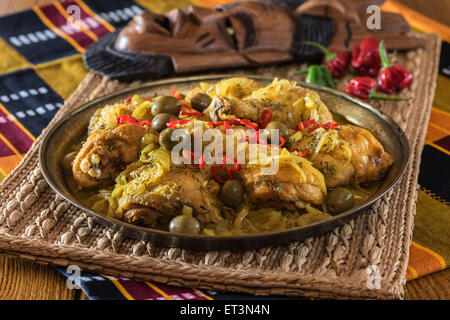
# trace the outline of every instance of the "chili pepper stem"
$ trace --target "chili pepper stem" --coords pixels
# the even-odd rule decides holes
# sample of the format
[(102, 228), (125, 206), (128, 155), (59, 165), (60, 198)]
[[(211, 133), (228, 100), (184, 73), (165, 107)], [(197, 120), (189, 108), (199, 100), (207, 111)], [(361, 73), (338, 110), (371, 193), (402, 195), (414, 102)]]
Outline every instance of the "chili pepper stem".
[(390, 67), (394, 64), (389, 61), (387, 56), (386, 53), (384, 42), (384, 40), (382, 40), (379, 45), (379, 49), (380, 57), (382, 62), (382, 66), (381, 70), (385, 69), (386, 68)]
[(301, 74), (308, 73), (308, 68), (304, 69), (297, 70), (294, 74), (296, 75)]
[(371, 90), (369, 95), (368, 100), (369, 101), (372, 99), (386, 100), (391, 101), (400, 101), (409, 100), (413, 98), (411, 97), (392, 97), (381, 95), (378, 94), (373, 91), (375, 90)]
[(325, 54), (325, 58), (324, 61), (327, 62), (328, 62), (336, 58), (337, 54), (337, 53), (332, 52), (329, 50), (324, 46), (318, 43), (307, 41), (306, 41), (302, 43), (308, 45), (313, 46), (318, 48)]

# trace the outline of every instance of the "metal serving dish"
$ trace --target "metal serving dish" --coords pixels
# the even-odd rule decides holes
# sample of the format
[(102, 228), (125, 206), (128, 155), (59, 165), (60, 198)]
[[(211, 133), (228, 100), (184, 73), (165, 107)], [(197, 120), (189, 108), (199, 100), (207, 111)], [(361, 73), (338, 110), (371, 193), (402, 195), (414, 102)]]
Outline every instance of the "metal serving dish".
[[(398, 183), (404, 172), (408, 162), (409, 150), (407, 139), (404, 133), (391, 118), (358, 99), (352, 97), (336, 90), (303, 83), (297, 85), (317, 91), (332, 113), (340, 115), (355, 125), (368, 129), (377, 137), (394, 161), (392, 166), (388, 171), (377, 192), (361, 205), (324, 221), (301, 227), (274, 232), (259, 234), (232, 236), (212, 236), (177, 234), (145, 227), (138, 226), (101, 215), (86, 207), (77, 200), (71, 193), (65, 182), (60, 164), (68, 148), (85, 134), (89, 120), (95, 110), (108, 104), (124, 100), (131, 95), (136, 93), (145, 97), (166, 94), (170, 95), (173, 86), (182, 92), (186, 92), (195, 87), (202, 81), (214, 82), (232, 75), (214, 75), (174, 79), (154, 82), (144, 86), (128, 89), (114, 94), (99, 98), (82, 106), (53, 125), (45, 136), (40, 148), (39, 159), (43, 175), (51, 187), (60, 195), (74, 205), (83, 210), (96, 221), (128, 236), (136, 239), (154, 242), (157, 246), (183, 248), (197, 250), (242, 250), (284, 244), (294, 241), (298, 241), (327, 232), (355, 217), (390, 190), (394, 185)], [(273, 79), (255, 76), (246, 76), (263, 83), (268, 83)]]

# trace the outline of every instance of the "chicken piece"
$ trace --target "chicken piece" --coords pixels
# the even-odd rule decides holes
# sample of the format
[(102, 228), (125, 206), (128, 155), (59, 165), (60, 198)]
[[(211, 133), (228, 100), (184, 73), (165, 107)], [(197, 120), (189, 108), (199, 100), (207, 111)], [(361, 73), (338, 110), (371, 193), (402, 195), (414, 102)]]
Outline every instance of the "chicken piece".
[(130, 124), (125, 124), (111, 130), (95, 130), (90, 134), (75, 158), (72, 167), (73, 176), (78, 185), (82, 187), (93, 187), (104, 184), (111, 183), (120, 172), (124, 169), (125, 165), (130, 163), (136, 160), (139, 154), (142, 138), (147, 130), (146, 128)]
[(105, 107), (98, 109), (91, 118), (89, 123), (88, 130), (88, 134), (89, 134), (96, 130), (100, 130), (113, 129), (117, 127), (117, 121), (116, 123), (117, 116), (122, 115), (131, 115), (137, 105), (129, 103), (131, 104), (118, 104), (108, 105)]
[[(305, 96), (304, 98), (300, 98), (298, 103), (287, 105), (265, 99), (248, 99), (226, 98), (215, 96), (211, 104), (205, 111), (212, 121), (230, 120), (235, 118), (248, 119), (254, 122), (261, 120), (262, 112), (267, 109), (271, 111), (273, 115), (272, 121), (281, 121), (289, 128), (294, 128), (299, 122), (311, 119), (316, 119), (317, 124), (324, 124), (332, 120), (331, 114), (325, 106), (317, 99), (310, 96)], [(310, 108), (304, 106), (307, 104), (317, 105)]]
[[(308, 134), (297, 143), (293, 144), (292, 147), (302, 151), (308, 150), (307, 158), (312, 161), (314, 166), (324, 174), (327, 186), (330, 188), (345, 185), (349, 185), (353, 182), (360, 183), (368, 183), (381, 178), (382, 176), (392, 164), (392, 157), (386, 152), (381, 144), (368, 130), (351, 125), (342, 125), (333, 130), (316, 129)], [(324, 133), (328, 133), (329, 137), (325, 137), (325, 141), (321, 139)], [(317, 145), (321, 142), (321, 146)]]
[(304, 208), (307, 203), (315, 205), (321, 205), (324, 201), (326, 194), (326, 189), (323, 175), (318, 170), (313, 167), (309, 161), (298, 156), (292, 155), (284, 148), (278, 157), (278, 169), (275, 174), (271, 174), (263, 175), (260, 166), (254, 165), (245, 165), (238, 173), (248, 194), (251, 201), (256, 204), (269, 205), (277, 207), (284, 207), (289, 209)]
[(116, 212), (119, 218), (122, 216), (124, 220), (131, 223), (155, 226), (156, 225), (170, 221), (171, 218), (181, 214), (182, 209), (185, 205), (193, 208), (193, 216), (203, 224), (220, 219), (221, 204), (217, 197), (220, 187), (218, 183), (211, 179), (206, 171), (202, 170), (195, 166), (179, 166), (173, 167), (170, 171), (154, 168), (156, 167), (152, 164), (143, 166), (137, 170), (140, 173), (134, 175), (137, 177), (127, 183), (118, 201), (118, 206)]
[(241, 99), (232, 97), (214, 95), (211, 93), (213, 100), (211, 104), (205, 112), (213, 121), (228, 120), (235, 118), (235, 117), (249, 119), (256, 122), (261, 119), (262, 112), (266, 109), (272, 111), (273, 115), (272, 120), (282, 121), (287, 127), (292, 128), (296, 126), (300, 121), (315, 119), (318, 124), (324, 124), (332, 120), (332, 116), (325, 104), (320, 100), (320, 96), (315, 92), (307, 89), (296, 86), (294, 82), (290, 82), (286, 80), (274, 80), (274, 82), (266, 87), (257, 90)]

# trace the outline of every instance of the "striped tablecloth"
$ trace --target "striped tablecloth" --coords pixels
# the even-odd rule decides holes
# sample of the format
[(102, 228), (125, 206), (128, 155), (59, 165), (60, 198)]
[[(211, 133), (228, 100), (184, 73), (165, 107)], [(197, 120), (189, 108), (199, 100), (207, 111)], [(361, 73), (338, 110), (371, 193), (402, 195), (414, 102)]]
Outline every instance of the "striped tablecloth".
[[(193, 4), (207, 6), (234, 2), (229, 0), (134, 0), (109, 1), (93, 0), (70, 0), (39, 7), (0, 18), (0, 179), (7, 175), (20, 161), (35, 139), (85, 76), (87, 71), (82, 62), (82, 54), (88, 46), (102, 36), (124, 25), (135, 15), (146, 9), (161, 13), (176, 7), (183, 7)], [(420, 189), (418, 198), (413, 241), (410, 251), (410, 258), (407, 274), (408, 281), (445, 268), (450, 264), (450, 206), (450, 90), (450, 28), (426, 17), (393, 1), (387, 1), (383, 8), (388, 11), (401, 12), (414, 28), (426, 32), (439, 32), (443, 39), (439, 75), (434, 103), (428, 127), (426, 142), (423, 153), (419, 179)], [(247, 299), (252, 297), (242, 295), (204, 292), (197, 290), (178, 288), (160, 284), (82, 272), (81, 284), (89, 299), (217, 299), (226, 298)], [(67, 19), (72, 11), (73, 6), (80, 8), (81, 22), (79, 30), (68, 27)], [(64, 269), (58, 269), (62, 274), (69, 276)]]

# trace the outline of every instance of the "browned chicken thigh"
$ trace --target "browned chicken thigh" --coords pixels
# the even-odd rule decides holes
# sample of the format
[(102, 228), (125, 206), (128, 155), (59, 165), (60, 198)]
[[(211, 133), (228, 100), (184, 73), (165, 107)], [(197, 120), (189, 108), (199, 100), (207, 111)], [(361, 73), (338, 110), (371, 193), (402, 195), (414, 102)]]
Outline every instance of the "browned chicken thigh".
[(331, 141), (325, 141), (319, 151), (315, 150), (318, 146), (321, 137), (319, 130), (315, 130), (310, 133), (305, 135), (299, 142), (294, 144), (293, 147), (301, 151), (308, 150), (307, 158), (311, 160), (314, 166), (320, 170), (324, 175), (326, 181), (327, 187), (335, 187), (343, 185), (349, 185), (353, 182), (358, 183), (368, 183), (380, 179), (393, 162), (391, 156), (386, 152), (381, 144), (368, 130), (351, 125), (342, 125), (333, 130), (329, 130), (336, 132), (335, 146), (330, 148)]
[(78, 185), (85, 187), (94, 187), (103, 184), (112, 182), (115, 177), (124, 169), (125, 165), (136, 160), (140, 150), (142, 137), (147, 132), (146, 128), (130, 124), (125, 124), (111, 130), (98, 130), (94, 131), (90, 134), (75, 158), (72, 168), (73, 176)]
[[(152, 165), (148, 165), (140, 168), (136, 178), (131, 181), (127, 184), (118, 200), (118, 207), (116, 211), (119, 216), (123, 216), (124, 220), (131, 223), (149, 225), (155, 225), (159, 223), (166, 222), (181, 213), (183, 206), (187, 206), (193, 209), (193, 216), (203, 223), (207, 223), (220, 217), (221, 204), (217, 197), (220, 187), (218, 183), (211, 179), (205, 171), (193, 166), (179, 166), (175, 167), (169, 172), (164, 174), (160, 177), (156, 177)], [(145, 185), (145, 188), (139, 189), (140, 185)]]
[(296, 86), (294, 82), (276, 79), (266, 87), (260, 88), (256, 86), (247, 84), (247, 90), (244, 90), (241, 84), (246, 85), (245, 81), (234, 83), (227, 86), (226, 92), (222, 92), (214, 86), (204, 90), (213, 100), (205, 112), (213, 121), (228, 120), (235, 118), (249, 119), (253, 121), (257, 121), (261, 119), (262, 112), (267, 109), (273, 113), (273, 120), (282, 122), (289, 128), (293, 128), (301, 121), (315, 119), (318, 124), (325, 124), (333, 119), (331, 113), (316, 92)]
[[(292, 128), (296, 126), (299, 122), (310, 119), (314, 117), (319, 118), (318, 123), (323, 124), (332, 120), (332, 117), (328, 110), (325, 106), (320, 106), (316, 109), (311, 110), (297, 105), (287, 105), (263, 99), (243, 99), (218, 97), (216, 95), (207, 111), (208, 116), (214, 121), (227, 120), (235, 118), (248, 119), (255, 122), (260, 121), (263, 110), (269, 110), (272, 112), (273, 116), (272, 120), (283, 122), (287, 127)], [(318, 117), (319, 112), (321, 116)]]
[(297, 207), (303, 208), (308, 203), (316, 205), (321, 205), (326, 195), (326, 189), (323, 175), (316, 169), (311, 164), (308, 160), (292, 155), (288, 155), (287, 150), (283, 150), (278, 159), (278, 170), (273, 174), (263, 174), (260, 166), (244, 166), (238, 173), (248, 194), (250, 199), (253, 203), (257, 203), (265, 205), (270, 204), (276, 207), (283, 207), (291, 209)]

